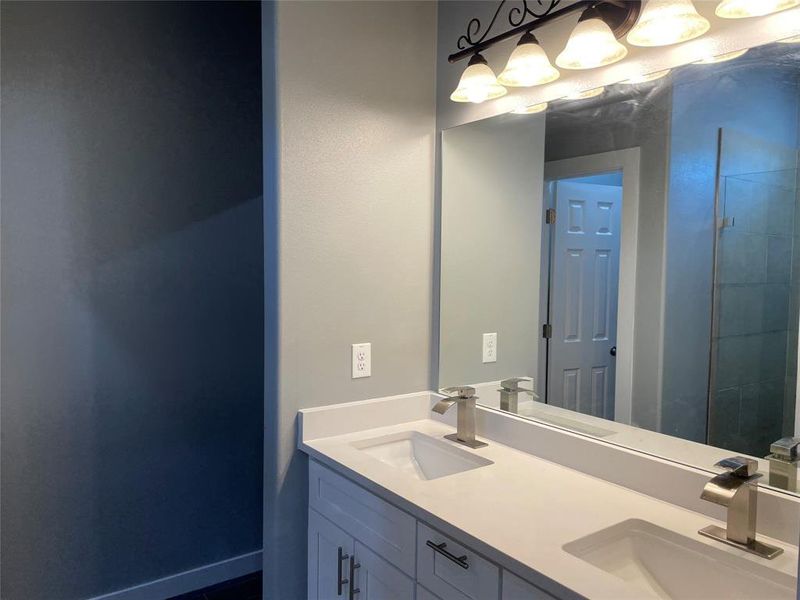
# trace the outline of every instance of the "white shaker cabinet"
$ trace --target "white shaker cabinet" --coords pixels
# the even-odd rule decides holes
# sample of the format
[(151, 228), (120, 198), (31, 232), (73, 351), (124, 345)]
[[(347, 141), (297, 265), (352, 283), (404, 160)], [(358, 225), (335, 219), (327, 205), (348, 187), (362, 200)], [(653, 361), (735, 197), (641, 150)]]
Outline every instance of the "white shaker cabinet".
[(538, 587), (514, 575), (459, 541), (442, 533), (341, 475), (311, 459), (309, 466), (308, 575), (308, 600), (557, 600)]

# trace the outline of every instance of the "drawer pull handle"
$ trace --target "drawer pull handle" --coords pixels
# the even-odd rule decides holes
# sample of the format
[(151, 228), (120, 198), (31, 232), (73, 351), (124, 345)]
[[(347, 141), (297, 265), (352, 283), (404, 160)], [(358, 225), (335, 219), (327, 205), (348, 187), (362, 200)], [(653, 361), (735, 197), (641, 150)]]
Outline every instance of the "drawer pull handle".
[(350, 557), (349, 568), (349, 600), (354, 600), (354, 596), (360, 592), (360, 588), (355, 588), (355, 570), (361, 567), (360, 563), (356, 563), (354, 557)]
[(338, 546), (338, 563), (337, 590), (337, 596), (341, 596), (343, 592), (343, 586), (348, 583), (348, 579), (346, 578), (343, 579), (343, 562), (349, 558), (348, 554), (343, 552), (343, 548)]
[(467, 554), (459, 557), (446, 550), (447, 544), (443, 542), (439, 544), (435, 544), (432, 540), (426, 541), (426, 545), (435, 551), (464, 569), (468, 569), (469, 565), (467, 561)]

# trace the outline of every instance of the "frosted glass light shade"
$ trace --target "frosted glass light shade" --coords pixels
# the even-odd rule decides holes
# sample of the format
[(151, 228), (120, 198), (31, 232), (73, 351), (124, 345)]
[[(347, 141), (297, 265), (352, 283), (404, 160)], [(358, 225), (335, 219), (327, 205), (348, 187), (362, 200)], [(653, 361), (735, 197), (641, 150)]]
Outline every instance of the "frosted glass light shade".
[(556, 59), (556, 64), (560, 67), (567, 69), (589, 69), (612, 64), (624, 58), (627, 54), (627, 48), (618, 42), (610, 28), (599, 16), (586, 19), (582, 17), (572, 32), (566, 46)]
[(710, 27), (709, 21), (697, 12), (691, 0), (649, 0), (645, 5), (641, 14), (636, 24), (627, 35), (627, 40), (631, 45), (647, 47), (671, 45), (693, 39), (702, 35), (708, 31)]
[(724, 62), (735, 59), (745, 54), (749, 49), (744, 49), (709, 57), (697, 61), (693, 64), (713, 64), (717, 63)]
[(458, 85), (449, 98), (455, 102), (462, 102), (479, 103), (504, 96), (507, 92), (506, 88), (499, 84), (494, 73), (480, 54), (475, 54), (470, 60), (468, 65), (461, 77)]
[(649, 82), (657, 80), (662, 78), (668, 75), (671, 71), (671, 69), (665, 69), (663, 70), (649, 73), (636, 76), (623, 81), (620, 83), (627, 84), (637, 84)]
[(714, 13), (719, 17), (732, 19), (762, 16), (770, 14), (794, 7), (800, 6), (800, 0), (722, 0), (716, 8)]
[(552, 66), (545, 52), (536, 39), (532, 34), (526, 33), (522, 37), (509, 58), (503, 72), (499, 75), (497, 80), (501, 85), (515, 87), (529, 87), (548, 83), (558, 79), (560, 75), (559, 71)]
[(578, 100), (587, 99), (595, 97), (602, 95), (605, 91), (605, 86), (594, 88), (574, 93), (564, 97), (564, 99), (569, 100)]
[(512, 111), (515, 114), (533, 114), (540, 113), (544, 111), (549, 107), (547, 101), (542, 103), (520, 107)]

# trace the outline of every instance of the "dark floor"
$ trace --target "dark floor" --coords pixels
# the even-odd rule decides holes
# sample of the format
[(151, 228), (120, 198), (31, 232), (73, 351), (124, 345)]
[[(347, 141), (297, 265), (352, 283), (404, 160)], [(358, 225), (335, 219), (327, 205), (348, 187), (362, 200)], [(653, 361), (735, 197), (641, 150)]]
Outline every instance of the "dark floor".
[(262, 600), (262, 572), (258, 572), (230, 580), (199, 590), (171, 598), (170, 600)]

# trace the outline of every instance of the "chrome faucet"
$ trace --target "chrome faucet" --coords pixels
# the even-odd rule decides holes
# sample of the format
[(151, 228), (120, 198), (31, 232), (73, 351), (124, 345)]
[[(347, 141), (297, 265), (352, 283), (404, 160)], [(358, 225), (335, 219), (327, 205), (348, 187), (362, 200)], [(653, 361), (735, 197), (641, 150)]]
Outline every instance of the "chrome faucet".
[(523, 388), (519, 387), (519, 383), (526, 381), (532, 381), (528, 378), (513, 377), (505, 379), (500, 382), (501, 387), (498, 391), (500, 392), (500, 409), (507, 412), (518, 413), (519, 396), (519, 392), (523, 392), (535, 397), (534, 389)]
[(441, 392), (449, 396), (441, 400), (433, 406), (432, 411), (442, 415), (455, 404), (457, 404), (457, 433), (445, 435), (444, 437), (472, 448), (480, 448), (489, 444), (479, 441), (475, 438), (476, 404), (475, 388), (468, 386), (458, 386), (442, 389)]
[(798, 456), (798, 449), (800, 446), (800, 438), (794, 437), (784, 437), (772, 443), (770, 447), (770, 453), (766, 458), (769, 463), (769, 484), (773, 486), (793, 492), (797, 490), (798, 466), (800, 463), (800, 456)]
[(700, 534), (768, 559), (774, 558), (784, 551), (780, 548), (768, 545), (756, 540), (756, 524), (758, 491), (756, 481), (761, 475), (757, 473), (758, 462), (751, 458), (737, 456), (720, 460), (715, 466), (723, 467), (726, 471), (713, 477), (704, 487), (700, 498), (727, 507), (727, 529), (712, 524), (700, 530)]

